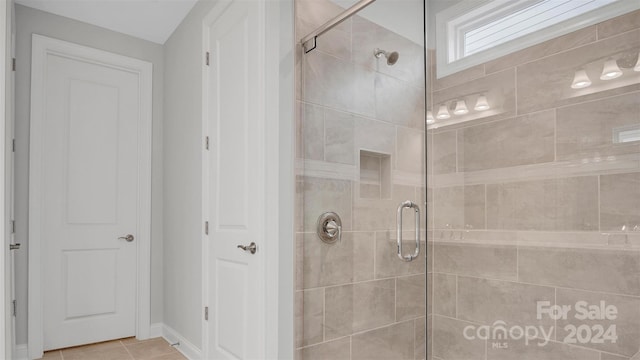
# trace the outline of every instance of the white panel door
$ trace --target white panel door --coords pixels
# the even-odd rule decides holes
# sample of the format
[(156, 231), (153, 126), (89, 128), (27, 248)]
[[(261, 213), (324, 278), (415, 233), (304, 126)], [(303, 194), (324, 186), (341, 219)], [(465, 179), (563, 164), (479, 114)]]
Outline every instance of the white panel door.
[[(207, 281), (209, 310), (207, 356), (211, 359), (259, 359), (265, 357), (264, 334), (264, 310), (265, 302), (263, 273), (264, 208), (264, 148), (263, 73), (264, 66), (261, 54), (263, 5), (261, 1), (247, 1), (235, 0), (218, 6), (208, 29), (210, 60), (207, 83), (205, 133), (210, 136), (210, 150), (205, 152), (205, 179), (209, 180), (205, 187), (206, 196), (205, 215), (209, 221), (209, 234), (206, 240), (209, 248)], [(253, 244), (258, 248), (255, 253), (238, 247)]]
[(139, 74), (114, 67), (49, 52), (44, 59), (43, 120), (41, 126), (41, 155), (40, 233), (43, 263), (42, 292), (44, 337), (44, 350), (54, 349), (136, 335), (136, 295), (137, 267), (136, 238), (132, 242), (118, 238), (130, 234), (135, 238), (137, 226), (138, 170), (138, 123), (141, 107)]

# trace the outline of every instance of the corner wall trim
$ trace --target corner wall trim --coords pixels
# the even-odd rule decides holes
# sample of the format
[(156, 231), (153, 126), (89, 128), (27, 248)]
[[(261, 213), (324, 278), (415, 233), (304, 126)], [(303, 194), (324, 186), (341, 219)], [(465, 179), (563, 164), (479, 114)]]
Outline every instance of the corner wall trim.
[(163, 329), (164, 325), (161, 323), (154, 323), (150, 325), (149, 332), (149, 338), (152, 338), (163, 337)]

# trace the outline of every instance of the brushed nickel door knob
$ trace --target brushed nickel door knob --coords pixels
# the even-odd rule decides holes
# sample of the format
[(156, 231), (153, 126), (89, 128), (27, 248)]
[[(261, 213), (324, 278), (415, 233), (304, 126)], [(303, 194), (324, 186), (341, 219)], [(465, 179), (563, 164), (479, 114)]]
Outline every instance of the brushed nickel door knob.
[(134, 236), (131, 234), (129, 234), (125, 236), (118, 237), (119, 240), (126, 240), (128, 242), (133, 242), (134, 240)]
[(247, 246), (243, 245), (237, 245), (237, 248), (239, 248), (245, 251), (249, 251), (251, 254), (255, 254), (257, 250), (257, 245), (254, 243), (256, 242), (251, 242), (251, 244)]

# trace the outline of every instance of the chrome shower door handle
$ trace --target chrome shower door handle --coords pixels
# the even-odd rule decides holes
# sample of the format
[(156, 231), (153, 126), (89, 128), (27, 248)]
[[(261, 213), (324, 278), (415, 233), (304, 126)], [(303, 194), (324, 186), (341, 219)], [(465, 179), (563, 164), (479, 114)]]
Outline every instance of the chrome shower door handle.
[[(400, 259), (404, 261), (409, 262), (417, 258), (420, 252), (420, 210), (418, 205), (408, 200), (400, 204), (397, 210), (397, 255)], [(405, 208), (409, 208), (414, 209), (415, 213), (415, 236), (416, 246), (413, 254), (404, 255), (403, 250), (402, 237), (403, 211)]]

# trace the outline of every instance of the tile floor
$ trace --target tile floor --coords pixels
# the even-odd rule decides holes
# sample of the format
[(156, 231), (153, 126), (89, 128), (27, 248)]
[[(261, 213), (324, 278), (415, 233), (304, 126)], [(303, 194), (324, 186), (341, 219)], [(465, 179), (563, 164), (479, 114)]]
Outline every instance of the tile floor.
[(45, 352), (42, 359), (53, 360), (182, 360), (186, 358), (174, 348), (169, 345), (163, 338), (157, 338), (140, 341), (134, 338), (123, 339), (81, 346)]

